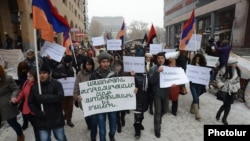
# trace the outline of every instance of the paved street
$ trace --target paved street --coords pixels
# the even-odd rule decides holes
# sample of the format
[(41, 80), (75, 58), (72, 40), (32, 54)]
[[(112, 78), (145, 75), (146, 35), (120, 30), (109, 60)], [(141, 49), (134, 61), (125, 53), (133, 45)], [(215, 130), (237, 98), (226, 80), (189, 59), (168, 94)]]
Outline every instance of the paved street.
[[(191, 101), (191, 95), (190, 93), (184, 96), (180, 95), (179, 100), (179, 105), (178, 112), (176, 117), (169, 113), (168, 113), (163, 117), (162, 130), (162, 135), (159, 139), (154, 136), (153, 123), (153, 116), (146, 112), (145, 117), (143, 124), (145, 128), (142, 132), (141, 141), (151, 141), (155, 140), (160, 141), (199, 141), (203, 140), (203, 125), (208, 124), (222, 125), (221, 121), (216, 121), (215, 116), (217, 110), (222, 103), (216, 99), (214, 95), (209, 93), (203, 94), (200, 98), (200, 113), (202, 118), (201, 121), (196, 121), (193, 114), (189, 114), (189, 108)], [(73, 121), (75, 125), (74, 129), (68, 126), (65, 126), (67, 136), (69, 141), (90, 141), (90, 133), (86, 126), (83, 116), (82, 112), (78, 108), (74, 108)], [(228, 119), (229, 124), (237, 124), (241, 125), (250, 124), (250, 109), (247, 108), (244, 103), (243, 103), (237, 101), (232, 105), (232, 109)], [(126, 124), (124, 128), (122, 128), (122, 133), (116, 133), (116, 141), (130, 141), (137, 140), (134, 138), (133, 117), (133, 113), (131, 110), (130, 114), (126, 115)], [(17, 140), (14, 131), (5, 123), (3, 127), (0, 130), (0, 141), (12, 141)], [(34, 137), (32, 129), (30, 125), (28, 129), (24, 131), (26, 137), (26, 141), (33, 141)], [(21, 119), (18, 120), (22, 123)]]

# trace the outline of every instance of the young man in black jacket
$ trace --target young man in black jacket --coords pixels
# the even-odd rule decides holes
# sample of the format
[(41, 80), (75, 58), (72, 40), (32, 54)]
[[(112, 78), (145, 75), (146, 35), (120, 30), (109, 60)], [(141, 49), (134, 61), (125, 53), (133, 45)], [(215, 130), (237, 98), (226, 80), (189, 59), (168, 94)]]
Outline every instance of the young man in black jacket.
[(30, 92), (29, 101), (29, 105), (32, 111), (37, 119), (37, 127), (39, 131), (40, 139), (41, 141), (45, 141), (50, 140), (51, 132), (52, 130), (54, 134), (54, 136), (58, 141), (67, 141), (67, 140), (64, 129), (64, 124), (65, 126), (62, 107), (62, 103), (64, 96), (64, 92), (61, 83), (53, 79), (51, 79), (50, 75), (51, 71), (49, 67), (46, 65), (42, 65), (39, 72), (40, 74), (41, 90), (41, 94), (39, 94), (38, 85), (38, 84), (33, 85)]

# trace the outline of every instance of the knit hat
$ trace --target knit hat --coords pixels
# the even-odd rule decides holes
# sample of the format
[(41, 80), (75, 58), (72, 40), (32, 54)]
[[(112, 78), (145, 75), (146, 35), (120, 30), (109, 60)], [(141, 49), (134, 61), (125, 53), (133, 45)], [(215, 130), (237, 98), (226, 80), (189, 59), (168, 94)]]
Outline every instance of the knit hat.
[(148, 57), (152, 58), (154, 56), (150, 53), (146, 53), (145, 56), (146, 57)]
[(227, 65), (230, 66), (234, 64), (238, 63), (237, 59), (235, 58), (229, 58)]
[(109, 59), (107, 60), (111, 61), (111, 55), (105, 52), (102, 52), (102, 53), (98, 55), (98, 60), (99, 64), (103, 59)]
[(72, 56), (68, 55), (64, 56), (64, 60), (63, 58), (64, 62), (64, 63), (68, 63), (72, 62)]
[(50, 74), (51, 70), (49, 66), (45, 64), (41, 64), (43, 65), (40, 67), (40, 72), (48, 72), (46, 73)]

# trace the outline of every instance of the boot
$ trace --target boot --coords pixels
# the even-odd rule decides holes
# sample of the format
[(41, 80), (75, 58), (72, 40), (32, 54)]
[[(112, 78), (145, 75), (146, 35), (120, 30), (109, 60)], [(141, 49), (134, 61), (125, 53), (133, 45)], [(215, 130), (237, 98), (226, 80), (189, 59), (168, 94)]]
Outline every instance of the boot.
[(149, 112), (152, 116), (154, 114), (153, 109), (153, 107), (151, 105), (149, 108)]
[(22, 129), (24, 130), (28, 128), (28, 119), (27, 115), (23, 115), (22, 113), (23, 122)]
[(121, 133), (121, 124), (120, 120), (117, 120), (117, 132), (120, 133)]
[(162, 137), (161, 136), (160, 129), (155, 129), (155, 136), (158, 138)]
[(222, 122), (224, 125), (228, 125), (227, 118), (229, 114), (230, 110), (230, 107), (226, 107), (228, 108), (225, 108), (224, 113), (222, 120)]
[(124, 126), (125, 126), (125, 119), (126, 111), (122, 111), (121, 114), (121, 125)]
[(114, 136), (112, 136), (109, 134), (110, 141), (115, 141), (115, 140)]
[(140, 138), (141, 134), (141, 130), (140, 123), (134, 123), (135, 133), (135, 138), (138, 138), (136, 139)]
[(23, 133), (20, 135), (18, 135), (17, 141), (24, 141), (25, 137)]
[(178, 101), (172, 101), (172, 113), (175, 117), (177, 114)]
[(198, 104), (194, 104), (195, 118), (196, 120), (200, 120), (201, 118), (199, 113)]
[(193, 114), (194, 114), (194, 104), (192, 103), (190, 107), (190, 113)]
[(219, 120), (220, 118), (221, 113), (224, 111), (224, 105), (222, 105), (218, 111), (216, 115), (216, 120)]

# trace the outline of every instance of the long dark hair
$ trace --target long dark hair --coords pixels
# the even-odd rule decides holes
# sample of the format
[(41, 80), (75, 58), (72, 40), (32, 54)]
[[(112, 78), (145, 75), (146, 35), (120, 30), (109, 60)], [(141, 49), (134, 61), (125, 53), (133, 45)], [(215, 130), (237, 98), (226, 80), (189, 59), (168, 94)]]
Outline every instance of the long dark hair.
[(28, 70), (28, 74), (29, 72), (34, 78), (36, 82), (37, 80), (37, 72), (35, 68), (32, 68)]
[[(226, 64), (225, 69), (225, 73), (223, 74), (223, 78), (227, 79), (231, 79), (232, 78), (234, 74), (233, 73), (233, 67), (231, 66), (227, 66)], [(236, 72), (240, 78), (241, 76), (241, 72), (238, 66), (236, 68), (235, 66)]]
[[(83, 69), (88, 72), (93, 72), (95, 68), (95, 64), (93, 59), (91, 57), (87, 56), (85, 60), (86, 61), (83, 61), (82, 65), (82, 69)], [(91, 66), (92, 64), (92, 69), (90, 70), (91, 71), (87, 70), (86, 65), (88, 62)]]
[(192, 59), (191, 64), (194, 65), (196, 64), (196, 58), (199, 57), (200, 58), (199, 63), (200, 66), (206, 66), (206, 59), (204, 55), (200, 53), (199, 53), (195, 54), (195, 55)]

